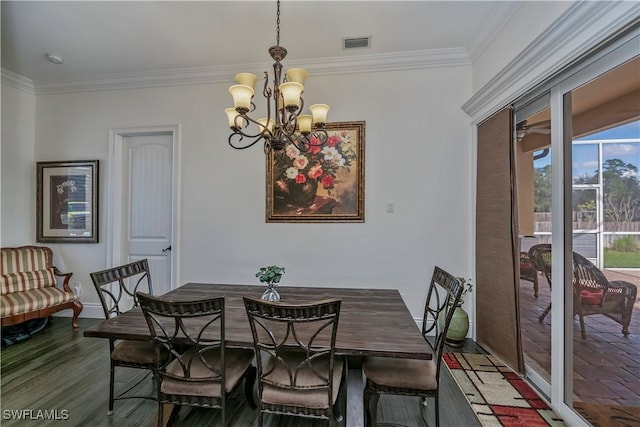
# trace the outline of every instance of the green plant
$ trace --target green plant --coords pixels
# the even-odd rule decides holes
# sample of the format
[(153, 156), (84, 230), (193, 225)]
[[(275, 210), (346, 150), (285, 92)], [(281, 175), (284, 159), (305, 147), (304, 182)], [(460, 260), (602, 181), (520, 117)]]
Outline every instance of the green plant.
[(611, 244), (611, 248), (615, 251), (624, 252), (636, 252), (640, 251), (640, 249), (636, 240), (633, 236), (629, 235), (614, 239)]
[(261, 267), (255, 276), (258, 277), (261, 283), (266, 283), (273, 286), (278, 284), (282, 276), (285, 272), (285, 268), (274, 265), (270, 265), (272, 266)]

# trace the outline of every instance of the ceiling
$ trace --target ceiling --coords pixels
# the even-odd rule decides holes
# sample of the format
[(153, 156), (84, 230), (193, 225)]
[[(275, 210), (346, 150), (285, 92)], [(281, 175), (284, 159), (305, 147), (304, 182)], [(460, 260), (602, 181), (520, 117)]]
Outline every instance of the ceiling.
[[(266, 50), (275, 42), (276, 1), (102, 1), (98, 2), (80, 1), (63, 2), (51, 1), (1, 1), (1, 67), (33, 81), (62, 81), (83, 77), (272, 62)], [(281, 7), (281, 43), (289, 52), (286, 62), (391, 54), (401, 52), (462, 48), (472, 60), (502, 27), (519, 2), (480, 1), (283, 1)], [(343, 38), (371, 36), (371, 47), (347, 50), (342, 49)], [(46, 53), (59, 54), (65, 62), (60, 65), (47, 62)]]

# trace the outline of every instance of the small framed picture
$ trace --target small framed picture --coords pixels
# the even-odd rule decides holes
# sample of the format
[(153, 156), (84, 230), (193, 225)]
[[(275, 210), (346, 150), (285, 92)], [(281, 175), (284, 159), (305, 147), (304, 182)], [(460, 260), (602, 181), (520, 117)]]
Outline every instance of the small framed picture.
[(99, 160), (90, 160), (88, 161), (59, 161), (37, 162), (37, 242), (60, 243), (98, 243), (98, 192)]
[(364, 169), (365, 121), (356, 122), (335, 122), (326, 124), (326, 144), (319, 146), (313, 146), (307, 151), (301, 151), (291, 143), (287, 144), (282, 151), (272, 152), (267, 156), (266, 215), (266, 222), (364, 222)]

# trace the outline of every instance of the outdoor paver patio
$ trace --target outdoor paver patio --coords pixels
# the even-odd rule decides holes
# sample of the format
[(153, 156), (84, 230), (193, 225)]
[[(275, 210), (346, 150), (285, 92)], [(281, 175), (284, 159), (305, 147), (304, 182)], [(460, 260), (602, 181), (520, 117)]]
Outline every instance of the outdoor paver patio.
[[(586, 340), (581, 338), (578, 318), (574, 317), (573, 328), (574, 333), (573, 346), (573, 370), (574, 374), (573, 389), (574, 401), (640, 408), (640, 298), (635, 301), (628, 337), (623, 337), (621, 325), (604, 315), (591, 315), (584, 318), (588, 336)], [(539, 275), (539, 297), (534, 299), (532, 282), (520, 281), (521, 328), (525, 361), (546, 379), (550, 381), (551, 353), (551, 315), (547, 316), (541, 324), (537, 319), (550, 302), (550, 289), (543, 275)], [(623, 280), (633, 283), (640, 288), (640, 271), (611, 271), (605, 270), (605, 274), (609, 280)]]

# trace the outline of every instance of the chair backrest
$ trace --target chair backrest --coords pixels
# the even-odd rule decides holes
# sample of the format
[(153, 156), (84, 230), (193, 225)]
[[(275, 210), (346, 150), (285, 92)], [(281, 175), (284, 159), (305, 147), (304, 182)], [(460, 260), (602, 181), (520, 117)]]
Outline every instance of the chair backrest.
[(580, 294), (582, 290), (592, 292), (600, 292), (610, 287), (609, 281), (598, 267), (597, 267), (590, 261), (583, 256), (573, 251), (573, 277), (574, 291), (576, 294)]
[[(464, 287), (456, 277), (437, 266), (434, 270), (428, 290), (423, 319), (422, 328), (422, 334), (425, 339), (432, 349), (435, 360), (437, 364), (437, 375), (439, 375), (441, 357), (447, 332), (455, 309), (459, 302), (464, 289)], [(433, 331), (436, 336), (430, 336)]]
[(287, 390), (326, 390), (330, 400), (333, 390), (335, 345), (341, 301), (334, 299), (301, 305), (288, 305), (278, 302), (269, 302), (245, 297), (244, 301), (253, 337), (258, 373), (259, 396), (262, 396), (264, 384)]
[[(217, 384), (225, 384), (225, 376), (224, 363), (217, 363), (225, 360), (225, 297), (218, 297), (188, 301), (175, 301), (162, 296), (156, 297), (138, 292), (137, 299), (145, 317), (152, 338), (156, 346), (156, 355), (159, 376), (184, 383)], [(225, 396), (225, 387), (220, 387), (221, 397)], [(161, 353), (171, 353), (169, 358), (161, 357)], [(166, 368), (170, 362), (171, 370)]]
[(138, 306), (136, 292), (141, 291), (153, 294), (152, 283), (147, 259), (143, 259), (138, 261), (92, 273), (90, 275), (102, 305), (105, 316), (107, 319), (118, 315), (128, 310), (133, 306)]
[(541, 271), (545, 276), (550, 286), (551, 284), (551, 244), (540, 244), (532, 246), (529, 250), (529, 258), (533, 266), (537, 271)]

